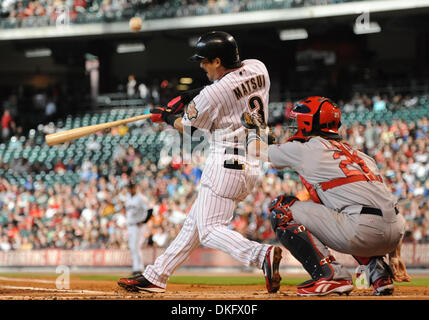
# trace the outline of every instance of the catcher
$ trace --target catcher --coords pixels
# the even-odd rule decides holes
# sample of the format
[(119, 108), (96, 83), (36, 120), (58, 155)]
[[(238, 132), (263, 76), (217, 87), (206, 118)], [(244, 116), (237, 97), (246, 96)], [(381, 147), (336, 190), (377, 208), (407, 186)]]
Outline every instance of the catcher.
[[(405, 219), (398, 212), (395, 198), (384, 183), (374, 160), (367, 155), (344, 142), (338, 132), (341, 122), (341, 113), (337, 105), (329, 99), (321, 97), (309, 97), (295, 105), (289, 117), (293, 124), (288, 127), (296, 131), (286, 143), (266, 145), (268, 128), (260, 123), (258, 119), (246, 113), (242, 116), (243, 125), (249, 129), (247, 143), (248, 153), (270, 163), (277, 168), (289, 167), (297, 172), (310, 194), (312, 201), (300, 201), (292, 195), (281, 195), (270, 203), (270, 216), (272, 227), (278, 239), (303, 266), (312, 278), (296, 287), (298, 295), (307, 296), (318, 296), (332, 293), (349, 294), (353, 289), (352, 275), (331, 254), (328, 247), (336, 251), (353, 255), (360, 265), (358, 269), (360, 279), (366, 279), (367, 286), (373, 286), (373, 295), (391, 295), (394, 290), (393, 280), (398, 282), (410, 280), (400, 254), (401, 243), (405, 229)], [(384, 258), (388, 253), (390, 265)]]

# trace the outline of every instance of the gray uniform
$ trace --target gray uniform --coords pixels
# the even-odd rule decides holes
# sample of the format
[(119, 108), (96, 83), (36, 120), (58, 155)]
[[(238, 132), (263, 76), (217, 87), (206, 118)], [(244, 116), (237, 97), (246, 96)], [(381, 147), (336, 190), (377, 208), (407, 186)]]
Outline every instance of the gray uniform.
[[(318, 137), (314, 137), (304, 143), (293, 141), (278, 145), (270, 145), (268, 149), (269, 159), (276, 168), (290, 167), (314, 187), (322, 204), (311, 201), (296, 201), (290, 208), (295, 221), (305, 226), (320, 242), (318, 247), (325, 245), (336, 251), (362, 257), (381, 256), (394, 250), (403, 236), (405, 229), (405, 219), (395, 209), (396, 200), (385, 184), (380, 181), (359, 181), (340, 185), (324, 190), (320, 187), (323, 182), (355, 175), (366, 175), (362, 168), (340, 149), (328, 140)], [(347, 144), (340, 144), (356, 158), (363, 160), (366, 166), (375, 176), (379, 175), (378, 169), (374, 160), (362, 152), (350, 149)], [(362, 207), (379, 208), (382, 212), (382, 216), (370, 214), (361, 214)], [(336, 266), (337, 276), (343, 272), (343, 277), (348, 278), (340, 266)]]
[(134, 195), (128, 195), (125, 206), (126, 206), (126, 213), (128, 229), (128, 238), (129, 248), (131, 252), (132, 260), (132, 268), (135, 272), (139, 271), (143, 271), (144, 267), (144, 263), (141, 249), (143, 244), (145, 240), (145, 234), (146, 230), (145, 226), (142, 222), (146, 220), (148, 213), (149, 207), (148, 207), (144, 198), (141, 194), (137, 193)]

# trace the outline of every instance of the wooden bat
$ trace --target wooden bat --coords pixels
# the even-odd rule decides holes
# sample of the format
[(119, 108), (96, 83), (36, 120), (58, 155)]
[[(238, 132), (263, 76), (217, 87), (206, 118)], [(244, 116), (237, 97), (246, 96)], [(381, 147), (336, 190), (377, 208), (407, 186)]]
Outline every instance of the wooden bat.
[(99, 131), (125, 124), (132, 122), (146, 119), (151, 117), (152, 115), (150, 112), (149, 114), (141, 115), (119, 120), (93, 125), (81, 127), (63, 131), (50, 134), (45, 136), (46, 143), (50, 146), (66, 142), (85, 136), (92, 134)]

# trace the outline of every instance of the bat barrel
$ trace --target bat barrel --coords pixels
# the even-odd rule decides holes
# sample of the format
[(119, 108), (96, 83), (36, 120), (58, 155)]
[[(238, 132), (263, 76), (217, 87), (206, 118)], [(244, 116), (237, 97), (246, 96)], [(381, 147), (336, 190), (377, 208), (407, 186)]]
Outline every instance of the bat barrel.
[(70, 141), (78, 138), (92, 134), (99, 131), (114, 127), (132, 122), (149, 118), (152, 114), (147, 114), (124, 119), (105, 123), (76, 128), (68, 130), (58, 132), (51, 134), (45, 136), (46, 143), (50, 146)]

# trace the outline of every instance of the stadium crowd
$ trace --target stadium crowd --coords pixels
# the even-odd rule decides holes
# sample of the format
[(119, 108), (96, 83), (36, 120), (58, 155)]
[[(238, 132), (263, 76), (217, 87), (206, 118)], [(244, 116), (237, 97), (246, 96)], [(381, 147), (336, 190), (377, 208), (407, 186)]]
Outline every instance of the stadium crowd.
[[(148, 221), (148, 246), (165, 247), (175, 237), (183, 222), (197, 192), (204, 162), (203, 155), (190, 164), (183, 164), (180, 158), (162, 157), (157, 164), (147, 160), (133, 147), (118, 145), (110, 162), (97, 165), (86, 159), (82, 164), (64, 163), (58, 158), (53, 170), (58, 174), (70, 171), (80, 174), (80, 182), (74, 186), (58, 183), (53, 186), (46, 185), (42, 180), (34, 181), (29, 178), (23, 186), (9, 183), (4, 177), (0, 177), (0, 250), (24, 250), (44, 248), (84, 249), (93, 248), (127, 248), (127, 232), (124, 203), (127, 191), (126, 186), (130, 179), (138, 181), (148, 202), (154, 209), (154, 216)], [(429, 242), (429, 117), (410, 120), (396, 119), (389, 123), (357, 122), (341, 128), (341, 135), (353, 145), (361, 149), (375, 158), (387, 184), (398, 199), (400, 211), (408, 222), (405, 242)], [(238, 207), (230, 227), (257, 241), (269, 243), (275, 241), (267, 215), (267, 208), (272, 198), (282, 193), (294, 194), (302, 200), (308, 199), (308, 194), (293, 172), (286, 170), (278, 171), (266, 166), (257, 187)], [(357, 93), (350, 102), (344, 103), (343, 108), (374, 108), (379, 100), (377, 95), (371, 98)], [(30, 165), (23, 160), (5, 164), (0, 158), (0, 169), (28, 172), (42, 169)], [(413, 104), (413, 97), (403, 97), (387, 101), (385, 108), (399, 108), (397, 102), (404, 108)], [(287, 139), (287, 127), (279, 122), (272, 128), (280, 143)], [(149, 126), (154, 132), (162, 130), (163, 126)], [(129, 130), (140, 130), (137, 126)]]
[(287, 8), (332, 4), (360, 0), (292, 0), (288, 1), (246, 0), (187, 0), (181, 1), (175, 0), (53, 0), (1, 0), (0, 5), (0, 17), (11, 24), (3, 24), (3, 27), (23, 27), (52, 25), (68, 23), (102, 22), (123, 21), (137, 15), (150, 19), (176, 17), (183, 17), (210, 14), (221, 14), (255, 10)]

